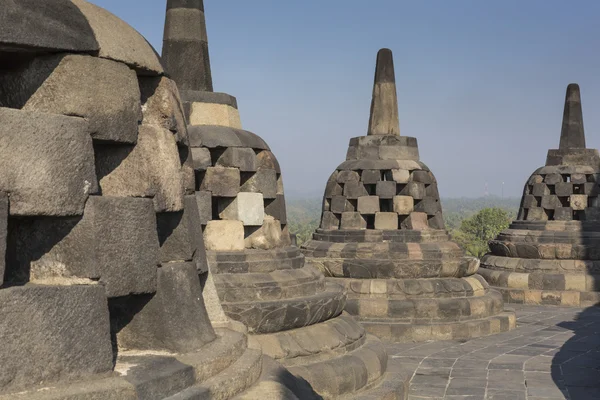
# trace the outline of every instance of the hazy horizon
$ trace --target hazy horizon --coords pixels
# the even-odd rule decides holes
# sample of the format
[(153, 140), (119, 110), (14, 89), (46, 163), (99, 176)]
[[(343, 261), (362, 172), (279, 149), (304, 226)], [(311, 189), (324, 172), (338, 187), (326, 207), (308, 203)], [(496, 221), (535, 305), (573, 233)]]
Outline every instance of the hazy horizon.
[[(566, 85), (572, 82), (580, 83), (588, 148), (599, 148), (600, 138), (595, 133), (600, 125), (600, 114), (593, 112), (600, 107), (600, 57), (598, 51), (600, 3), (590, 0), (567, 3), (556, 0), (481, 2), (469, 0), (418, 2), (398, 2), (393, 0), (309, 2), (285, 2), (270, 0), (254, 2), (205, 0), (210, 55), (215, 90), (237, 96), (243, 127), (263, 137), (279, 159), (283, 171), (286, 193), (322, 193), (328, 176), (344, 160), (349, 138), (366, 135), (376, 52), (380, 47), (393, 49), (398, 91), (401, 134), (418, 138), (421, 159), (436, 174), (442, 198), (483, 196), (487, 181), (489, 194), (501, 195), (504, 181), (504, 197), (519, 197), (529, 175), (544, 164), (547, 150), (558, 146)], [(166, 1), (145, 2), (144, 8), (119, 0), (96, 0), (97, 4), (116, 14), (140, 31), (160, 53)]]

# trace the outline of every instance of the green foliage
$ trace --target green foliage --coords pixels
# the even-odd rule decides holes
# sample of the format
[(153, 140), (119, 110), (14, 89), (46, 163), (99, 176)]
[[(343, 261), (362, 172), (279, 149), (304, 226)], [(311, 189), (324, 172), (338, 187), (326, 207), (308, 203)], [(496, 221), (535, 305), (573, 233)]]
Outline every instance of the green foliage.
[(289, 232), (297, 235), (297, 244), (299, 246), (311, 238), (313, 233), (318, 227), (320, 223), (322, 205), (321, 200), (315, 199), (292, 199), (287, 201), (287, 216)]
[(474, 215), (463, 220), (459, 229), (452, 233), (454, 240), (465, 249), (468, 254), (479, 258), (488, 252), (488, 242), (496, 237), (500, 232), (508, 227), (512, 219), (508, 212), (499, 208), (485, 208)]

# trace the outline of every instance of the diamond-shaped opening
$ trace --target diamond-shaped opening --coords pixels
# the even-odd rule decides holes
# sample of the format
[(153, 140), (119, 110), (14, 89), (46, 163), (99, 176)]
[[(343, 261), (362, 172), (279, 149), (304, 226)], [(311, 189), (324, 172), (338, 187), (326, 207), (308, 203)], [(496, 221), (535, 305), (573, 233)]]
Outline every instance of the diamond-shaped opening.
[(573, 194), (584, 194), (584, 184), (573, 184)]
[(365, 184), (364, 186), (369, 196), (370, 195), (376, 195), (376, 184)]
[(375, 215), (363, 215), (363, 217), (366, 221), (367, 227), (367, 229), (375, 229)]
[(569, 207), (570, 205), (570, 201), (569, 196), (558, 196), (558, 198), (560, 202), (562, 207)]
[(544, 209), (544, 211), (549, 221), (554, 219), (554, 214), (555, 210), (553, 209)]
[(383, 212), (392, 212), (393, 210), (393, 200), (391, 199), (381, 199), (380, 197), (380, 211)]
[(582, 210), (574, 210), (573, 213), (573, 220), (584, 220), (584, 211)]

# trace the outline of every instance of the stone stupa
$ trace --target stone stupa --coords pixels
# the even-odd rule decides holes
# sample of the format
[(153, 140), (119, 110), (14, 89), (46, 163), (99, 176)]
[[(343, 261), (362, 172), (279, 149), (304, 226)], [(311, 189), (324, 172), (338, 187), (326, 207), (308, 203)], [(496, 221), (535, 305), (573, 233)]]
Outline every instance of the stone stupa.
[(503, 293), (505, 301), (513, 303), (544, 304), (585, 307), (597, 304), (600, 300), (600, 159), (599, 150), (586, 148), (580, 93), (578, 84), (571, 84), (567, 87), (559, 148), (548, 150), (546, 165), (535, 171), (525, 185), (517, 219), (494, 240), (490, 242), (490, 253), (483, 257), (480, 271), (490, 284)]
[(378, 52), (369, 124), (367, 135), (351, 139), (346, 159), (329, 178), (326, 186), (320, 227), (302, 248), (307, 260), (319, 266), (331, 282), (343, 285), (349, 291), (345, 310), (357, 317), (368, 332), (392, 341), (421, 341), (435, 339), (463, 339), (506, 331), (515, 327), (515, 313), (504, 311), (500, 293), (489, 289), (487, 284), (477, 273), (478, 259), (466, 257), (458, 245), (451, 241), (445, 229), (436, 179), (427, 166), (420, 161), (416, 137), (400, 136), (398, 108), (392, 52), (386, 48)]
[(248, 327), (251, 342), (285, 366), (296, 376), (306, 380), (318, 394), (326, 398), (370, 398), (403, 399), (406, 394), (406, 378), (394, 367), (388, 365), (388, 356), (381, 340), (369, 334), (350, 316), (343, 312), (347, 294), (340, 285), (327, 281), (319, 270), (304, 262), (304, 257), (297, 247), (292, 246), (287, 226), (285, 202), (280, 165), (267, 144), (258, 135), (242, 129), (236, 99), (228, 94), (213, 92), (203, 1), (169, 1), (166, 19), (163, 56), (167, 71), (179, 86), (188, 120), (188, 128), (196, 178), (196, 195), (210, 270), (208, 280), (214, 280), (223, 310), (228, 317), (243, 323)]

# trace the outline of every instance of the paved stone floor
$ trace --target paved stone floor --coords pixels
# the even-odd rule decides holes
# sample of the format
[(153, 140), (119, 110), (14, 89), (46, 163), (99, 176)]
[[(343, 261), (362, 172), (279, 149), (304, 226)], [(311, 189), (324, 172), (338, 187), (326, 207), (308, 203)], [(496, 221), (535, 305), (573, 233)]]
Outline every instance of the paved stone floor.
[(403, 368), (412, 376), (409, 400), (439, 399), (452, 400), (539, 400), (543, 399), (600, 400), (600, 307), (581, 309), (544, 306), (509, 306), (517, 311), (517, 328), (513, 331), (466, 341), (447, 341), (389, 345), (390, 355), (402, 361)]

